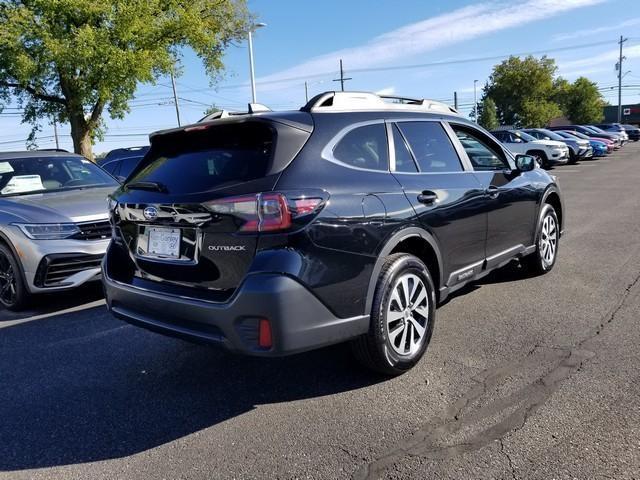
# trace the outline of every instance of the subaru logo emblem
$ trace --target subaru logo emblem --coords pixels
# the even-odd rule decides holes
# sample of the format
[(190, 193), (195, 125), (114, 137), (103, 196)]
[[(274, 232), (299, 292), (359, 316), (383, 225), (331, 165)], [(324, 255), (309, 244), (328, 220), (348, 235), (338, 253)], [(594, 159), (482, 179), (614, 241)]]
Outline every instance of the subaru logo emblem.
[(145, 219), (149, 220), (153, 220), (157, 218), (158, 216), (158, 212), (156, 208), (154, 207), (146, 207), (143, 212)]

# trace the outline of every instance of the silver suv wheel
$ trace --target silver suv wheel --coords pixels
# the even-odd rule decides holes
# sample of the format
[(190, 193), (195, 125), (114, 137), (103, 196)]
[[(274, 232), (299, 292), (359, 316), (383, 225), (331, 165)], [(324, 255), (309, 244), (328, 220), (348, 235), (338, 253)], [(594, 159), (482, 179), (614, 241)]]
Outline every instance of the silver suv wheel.
[(542, 261), (545, 267), (553, 265), (555, 258), (557, 246), (558, 234), (557, 224), (553, 215), (546, 215), (544, 218), (541, 230), (539, 247)]
[(400, 355), (412, 355), (419, 350), (424, 339), (429, 320), (429, 302), (427, 290), (421, 279), (412, 273), (406, 273), (398, 278), (393, 288), (393, 292), (387, 308), (386, 317), (387, 334), (393, 350)]

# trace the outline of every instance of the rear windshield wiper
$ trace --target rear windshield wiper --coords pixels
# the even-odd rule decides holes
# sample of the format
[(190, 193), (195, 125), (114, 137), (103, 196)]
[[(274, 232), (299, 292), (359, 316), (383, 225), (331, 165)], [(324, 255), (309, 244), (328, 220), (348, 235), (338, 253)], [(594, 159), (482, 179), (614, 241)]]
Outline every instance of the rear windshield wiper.
[(168, 191), (165, 185), (159, 182), (147, 181), (136, 181), (138, 182), (133, 182), (125, 185), (125, 189), (131, 189), (144, 190), (155, 191), (163, 193), (167, 193)]

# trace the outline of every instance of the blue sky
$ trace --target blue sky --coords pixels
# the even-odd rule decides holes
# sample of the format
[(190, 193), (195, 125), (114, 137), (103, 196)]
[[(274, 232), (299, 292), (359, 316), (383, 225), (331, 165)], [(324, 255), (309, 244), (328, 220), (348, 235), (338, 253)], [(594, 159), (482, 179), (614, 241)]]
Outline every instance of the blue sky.
[[(616, 85), (617, 40), (621, 34), (629, 38), (625, 45), (624, 84), (632, 86), (623, 91), (623, 103), (640, 103), (640, 0), (607, 0), (437, 1), (411, 0), (346, 1), (326, 0), (320, 2), (251, 0), (249, 5), (260, 21), (268, 24), (254, 33), (254, 48), (258, 101), (278, 110), (299, 108), (305, 102), (304, 79), (308, 80), (309, 95), (338, 88), (338, 60), (343, 57), (346, 75), (354, 78), (346, 83), (346, 89), (376, 91), (413, 97), (437, 99), (453, 103), (453, 92), (458, 91), (460, 111), (467, 115), (473, 102), (473, 82), (476, 78), (480, 89), (502, 55), (541, 52), (557, 60), (560, 75), (571, 80), (583, 75), (597, 82), (603, 89)], [(183, 52), (183, 74), (176, 80), (183, 123), (198, 121), (207, 105), (214, 104), (222, 108), (243, 110), (250, 98), (247, 45), (243, 43), (229, 48), (225, 56), (226, 71), (219, 82), (211, 86), (198, 58), (188, 51)], [(107, 120), (107, 137), (93, 148), (96, 153), (123, 146), (146, 144), (148, 132), (177, 125), (169, 78), (163, 78), (155, 85), (141, 85), (131, 106), (131, 113), (122, 121)], [(16, 116), (0, 115), (0, 150), (21, 149), (29, 130)], [(38, 145), (42, 148), (54, 146), (52, 126), (44, 125)], [(61, 125), (59, 129), (62, 148), (72, 149), (68, 125)], [(611, 103), (617, 103), (617, 90), (602, 91)], [(370, 71), (389, 67), (395, 69)]]

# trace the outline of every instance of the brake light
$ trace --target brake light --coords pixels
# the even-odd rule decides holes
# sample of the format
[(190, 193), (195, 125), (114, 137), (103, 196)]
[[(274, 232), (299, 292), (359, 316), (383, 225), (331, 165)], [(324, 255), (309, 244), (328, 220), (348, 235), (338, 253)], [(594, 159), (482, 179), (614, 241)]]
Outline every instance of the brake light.
[(205, 206), (211, 211), (215, 213), (230, 215), (240, 219), (244, 222), (239, 229), (240, 232), (272, 232), (290, 229), (296, 219), (314, 213), (323, 202), (323, 198), (307, 198), (301, 195), (295, 195), (290, 199), (286, 194), (269, 192), (252, 195), (224, 198), (206, 203)]

